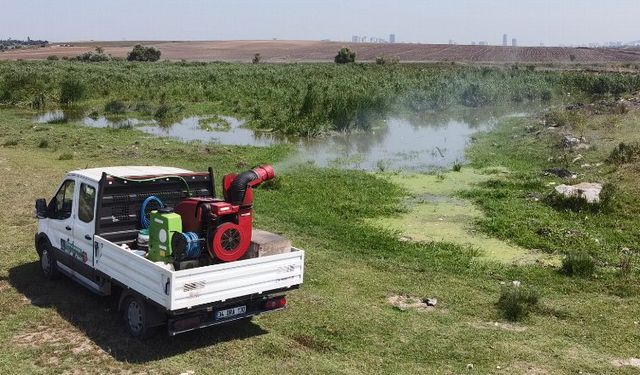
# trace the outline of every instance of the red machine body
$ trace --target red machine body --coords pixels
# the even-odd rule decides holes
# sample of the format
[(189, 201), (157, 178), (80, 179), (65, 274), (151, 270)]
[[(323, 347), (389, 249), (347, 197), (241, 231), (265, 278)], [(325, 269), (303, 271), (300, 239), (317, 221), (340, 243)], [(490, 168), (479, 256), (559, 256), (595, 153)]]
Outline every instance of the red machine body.
[(206, 224), (209, 219), (206, 215), (208, 211), (209, 205), (219, 201), (218, 199), (212, 198), (189, 198), (182, 201), (174, 208), (174, 212), (180, 215), (182, 220), (182, 227), (184, 232), (195, 232), (200, 233), (203, 229), (203, 223)]
[(239, 174), (228, 174), (223, 177), (223, 187), (224, 201), (213, 198), (189, 198), (179, 203), (175, 208), (175, 212), (181, 215), (184, 232), (195, 232), (206, 239), (209, 251), (212, 256), (222, 261), (227, 262), (238, 260), (245, 254), (250, 245), (252, 233), (252, 216), (253, 192), (252, 188), (275, 177), (273, 168), (267, 164)]

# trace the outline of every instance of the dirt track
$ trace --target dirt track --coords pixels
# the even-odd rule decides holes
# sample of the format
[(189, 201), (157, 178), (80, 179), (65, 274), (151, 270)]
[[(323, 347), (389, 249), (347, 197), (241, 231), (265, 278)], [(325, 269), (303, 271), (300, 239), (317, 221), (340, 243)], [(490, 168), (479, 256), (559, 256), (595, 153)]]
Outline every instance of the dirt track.
[(601, 49), (553, 47), (513, 47), (425, 44), (385, 44), (329, 42), (316, 41), (210, 41), (96, 42), (87, 42), (69, 43), (71, 47), (53, 43), (50, 47), (0, 52), (0, 60), (31, 59), (43, 59), (51, 55), (72, 57), (93, 49), (96, 46), (102, 46), (107, 54), (124, 58), (133, 45), (137, 43), (153, 46), (161, 50), (163, 59), (203, 61), (237, 61), (250, 62), (255, 53), (260, 53), (264, 62), (331, 62), (338, 49), (343, 46), (348, 46), (355, 50), (360, 61), (373, 60), (378, 56), (385, 55), (399, 57), (401, 62), (441, 62), (445, 61), (500, 63), (510, 62), (553, 63), (571, 63), (640, 62), (640, 50)]

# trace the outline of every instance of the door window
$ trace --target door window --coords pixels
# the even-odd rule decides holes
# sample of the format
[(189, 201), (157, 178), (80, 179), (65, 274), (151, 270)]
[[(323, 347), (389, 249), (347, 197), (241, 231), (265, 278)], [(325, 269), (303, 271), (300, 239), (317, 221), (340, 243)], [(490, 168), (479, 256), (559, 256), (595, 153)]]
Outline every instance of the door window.
[(92, 222), (94, 218), (94, 211), (96, 191), (95, 188), (82, 182), (80, 186), (79, 199), (79, 208), (78, 215), (79, 219), (83, 222), (88, 223)]
[(51, 201), (49, 205), (50, 214), (48, 216), (53, 219), (62, 220), (67, 219), (71, 216), (73, 205), (73, 200), (75, 185), (75, 181), (71, 180), (66, 180)]

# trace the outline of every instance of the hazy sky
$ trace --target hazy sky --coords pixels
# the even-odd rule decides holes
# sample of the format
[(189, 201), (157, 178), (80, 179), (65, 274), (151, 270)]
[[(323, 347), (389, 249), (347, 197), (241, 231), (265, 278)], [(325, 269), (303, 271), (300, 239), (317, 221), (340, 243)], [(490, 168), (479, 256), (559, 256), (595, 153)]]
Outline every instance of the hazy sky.
[(388, 38), (389, 33), (395, 33), (399, 42), (447, 43), (451, 39), (461, 44), (484, 40), (492, 44), (500, 44), (503, 32), (518, 39), (520, 45), (547, 45), (640, 40), (640, 0), (450, 0), (436, 1), (402, 0), (398, 1), (360, 0), (239, 0), (233, 1), (153, 0), (0, 0), (0, 37), (43, 39), (54, 41), (95, 40), (209, 40), (232, 39), (315, 39), (350, 40), (353, 34)]

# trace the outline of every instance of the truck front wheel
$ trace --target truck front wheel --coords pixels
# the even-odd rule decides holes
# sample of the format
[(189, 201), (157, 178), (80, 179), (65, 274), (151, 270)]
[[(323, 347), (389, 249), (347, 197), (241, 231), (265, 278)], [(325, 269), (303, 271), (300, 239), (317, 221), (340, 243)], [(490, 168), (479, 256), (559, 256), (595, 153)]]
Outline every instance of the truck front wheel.
[(54, 280), (59, 278), (59, 272), (57, 268), (57, 263), (55, 259), (51, 250), (50, 246), (46, 245), (41, 248), (40, 254), (40, 267), (44, 277), (49, 280)]
[(147, 312), (148, 306), (144, 300), (136, 296), (130, 296), (125, 301), (123, 308), (123, 314), (127, 330), (134, 337), (143, 339), (149, 337), (151, 333), (151, 328), (149, 325), (149, 321)]

